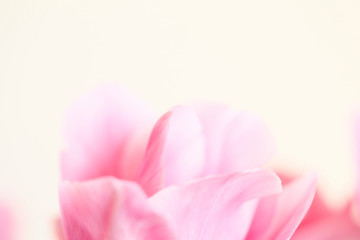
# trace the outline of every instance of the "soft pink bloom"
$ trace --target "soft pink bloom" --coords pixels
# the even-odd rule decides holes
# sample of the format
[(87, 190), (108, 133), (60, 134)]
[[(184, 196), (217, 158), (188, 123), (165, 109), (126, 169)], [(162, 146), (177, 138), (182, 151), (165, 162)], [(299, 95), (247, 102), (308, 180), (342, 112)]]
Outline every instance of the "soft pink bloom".
[(273, 145), (269, 132), (262, 122), (250, 114), (231, 110), (225, 106), (204, 104), (176, 107), (167, 112), (154, 124), (154, 115), (147, 106), (122, 88), (111, 86), (97, 90), (79, 100), (71, 110), (66, 125), (67, 148), (62, 155), (61, 163), (63, 180), (71, 181), (60, 184), (59, 192), (62, 220), (67, 239), (171, 239), (288, 239), (300, 223), (311, 203), (315, 189), (315, 177), (310, 175), (293, 182), (282, 191), (281, 184), (277, 176), (270, 172), (259, 170), (250, 170), (260, 166), (272, 157)]
[(67, 148), (63, 151), (61, 159), (61, 170), (63, 180), (87, 180), (103, 176), (113, 176), (120, 179), (136, 181), (144, 188), (148, 195), (152, 195), (162, 187), (186, 182), (188, 180), (213, 174), (224, 174), (258, 167), (273, 156), (273, 143), (268, 130), (261, 121), (251, 114), (234, 111), (224, 106), (202, 104), (190, 106), (180, 106), (172, 109), (161, 117), (153, 127), (155, 121), (154, 114), (149, 107), (124, 89), (117, 86), (107, 86), (96, 90), (81, 98), (70, 110), (65, 127), (65, 133)]

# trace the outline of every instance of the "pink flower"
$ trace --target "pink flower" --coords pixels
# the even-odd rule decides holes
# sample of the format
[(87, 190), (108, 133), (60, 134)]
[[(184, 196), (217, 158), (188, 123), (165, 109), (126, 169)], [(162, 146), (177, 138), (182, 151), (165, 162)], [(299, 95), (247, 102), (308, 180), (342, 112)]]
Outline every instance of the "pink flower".
[(150, 196), (163, 187), (186, 182), (187, 180), (212, 174), (224, 174), (258, 167), (272, 157), (273, 149), (273, 143), (268, 130), (260, 120), (250, 114), (243, 112), (237, 112), (220, 105), (202, 105), (175, 107), (161, 117), (153, 127), (155, 120), (155, 115), (148, 106), (123, 89), (117, 86), (107, 86), (90, 93), (79, 100), (71, 109), (65, 127), (67, 146), (62, 155), (61, 166), (63, 180), (87, 180), (103, 176), (113, 176), (120, 179), (135, 181), (139, 183)]
[(60, 183), (59, 192), (62, 220), (67, 239), (229, 239), (288, 239), (293, 233), (310, 206), (315, 189), (315, 177), (310, 175), (295, 181), (282, 190), (280, 179), (271, 172), (260, 170), (250, 170), (258, 167), (272, 157), (273, 147), (269, 132), (259, 120), (250, 114), (231, 110), (223, 106), (202, 104), (200, 105), (175, 107), (161, 117), (151, 129), (154, 122), (154, 115), (149, 108), (123, 89), (113, 86), (102, 88), (84, 97), (72, 108), (65, 128), (68, 145), (62, 156), (61, 162), (63, 179), (73, 181)]

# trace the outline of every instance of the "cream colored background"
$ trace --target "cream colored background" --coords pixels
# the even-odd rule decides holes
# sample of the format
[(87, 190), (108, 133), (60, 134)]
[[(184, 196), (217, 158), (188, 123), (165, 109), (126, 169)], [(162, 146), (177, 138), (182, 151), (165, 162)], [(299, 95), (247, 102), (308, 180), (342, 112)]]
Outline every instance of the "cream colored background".
[(87, 90), (106, 82), (118, 82), (128, 87), (157, 108), (160, 114), (172, 105), (200, 99), (224, 102), (236, 108), (250, 110), (264, 119), (271, 128), (277, 142), (278, 154), (271, 164), (299, 173), (313, 169), (317, 169), (321, 186), (334, 206), (340, 206), (353, 191), (355, 174), (353, 148), (351, 140), (351, 121), (355, 110), (360, 103), (360, 3), (356, 0), (305, 0), (206, 1), (122, 0), (118, 1), (72, 0), (51, 1), (47, 0), (0, 0), (0, 195), (11, 200), (21, 218), (20, 237), (24, 239), (54, 239), (51, 222), (57, 214), (58, 153), (62, 145), (61, 128), (65, 112), (74, 99)]

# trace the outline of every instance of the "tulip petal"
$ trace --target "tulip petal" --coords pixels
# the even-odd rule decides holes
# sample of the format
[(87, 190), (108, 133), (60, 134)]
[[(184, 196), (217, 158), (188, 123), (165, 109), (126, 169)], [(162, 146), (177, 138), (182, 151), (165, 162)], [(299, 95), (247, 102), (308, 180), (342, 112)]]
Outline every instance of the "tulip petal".
[[(148, 137), (150, 133), (139, 126), (141, 126), (154, 123), (152, 113), (146, 105), (124, 89), (114, 85), (101, 87), (84, 96), (76, 102), (74, 106), (70, 109), (65, 126), (65, 136), (67, 145), (67, 149), (62, 153), (61, 160), (61, 164), (62, 176), (64, 180), (86, 180), (98, 177), (110, 175), (125, 179), (133, 179), (137, 176), (143, 157)], [(135, 136), (140, 134), (136, 131), (144, 132), (141, 142)]]
[(66, 237), (70, 240), (93, 240), (106, 239), (110, 240), (131, 239), (147, 240), (149, 239), (170, 240), (175, 238), (164, 219), (152, 211), (145, 195), (137, 184), (116, 179), (112, 177), (106, 177), (89, 181), (73, 183), (66, 182), (61, 184), (59, 188), (59, 193), (62, 221)]
[(250, 240), (263, 239), (282, 240), (289, 239), (295, 231), (308, 210), (312, 202), (316, 187), (316, 177), (313, 173), (294, 181), (284, 187), (284, 191), (278, 195), (265, 198), (259, 201), (258, 207), (252, 224), (246, 239)]
[(236, 171), (243, 171), (249, 169), (258, 167), (265, 162), (271, 159), (274, 153), (274, 142), (268, 129), (258, 118), (251, 114), (244, 112), (237, 112), (221, 105), (202, 104), (194, 106), (203, 127), (204, 137), (206, 141), (206, 165), (203, 175), (214, 174), (227, 174)]
[[(311, 205), (309, 209), (304, 218), (299, 226), (300, 229), (300, 227), (308, 224), (312, 224), (322, 219), (323, 218), (327, 218), (331, 216), (337, 215), (337, 213), (330, 208), (326, 202), (324, 198), (319, 191), (316, 191)], [(282, 173), (276, 173), (280, 178), (281, 180), (283, 185), (285, 186), (290, 183), (296, 179), (297, 178), (293, 176), (289, 176)]]
[(254, 172), (240, 173), (210, 177), (191, 182), (182, 187), (169, 187), (162, 190), (150, 198), (153, 207), (160, 214), (166, 218), (180, 239), (197, 240), (242, 239), (246, 233), (252, 220), (252, 217), (255, 210), (254, 205), (254, 199), (281, 192), (281, 184), (279, 178), (273, 173), (266, 171), (252, 171)]
[(167, 186), (174, 184), (183, 183), (198, 176), (202, 171), (204, 163), (204, 142), (201, 125), (193, 110), (182, 107), (176, 107), (161, 117), (154, 128), (149, 143), (145, 157), (143, 171), (140, 176), (140, 183), (148, 194), (151, 195), (160, 189), (162, 185)]

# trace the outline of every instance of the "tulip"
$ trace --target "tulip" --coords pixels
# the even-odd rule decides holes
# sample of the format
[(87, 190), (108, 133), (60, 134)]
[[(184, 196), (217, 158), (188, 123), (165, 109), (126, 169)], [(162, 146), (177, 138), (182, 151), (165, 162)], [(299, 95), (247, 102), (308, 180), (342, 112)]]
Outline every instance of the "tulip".
[(62, 180), (79, 181), (92, 179), (104, 176), (112, 176), (120, 179), (138, 182), (149, 196), (166, 186), (180, 184), (192, 179), (206, 176), (210, 174), (223, 174), (255, 168), (272, 158), (273, 152), (273, 143), (269, 131), (259, 119), (248, 113), (235, 111), (224, 106), (212, 104), (203, 104), (175, 107), (161, 117), (154, 126), (155, 115), (147, 105), (121, 87), (115, 86), (105, 86), (92, 92), (78, 100), (70, 110), (64, 129), (67, 146), (61, 157)]
[(147, 105), (120, 87), (112, 86), (101, 88), (81, 98), (70, 111), (65, 127), (67, 147), (62, 154), (61, 160), (62, 182), (59, 187), (59, 196), (62, 223), (65, 237), (70, 240), (89, 239), (195, 239), (289, 239), (297, 228), (311, 204), (315, 191), (316, 177), (312, 174), (296, 180), (283, 189), (279, 179), (273, 172), (257, 169), (265, 162), (272, 158), (273, 144), (269, 131), (261, 121), (249, 113), (232, 110), (222, 105), (208, 104), (200, 104), (174, 107), (155, 122), (154, 114)]

